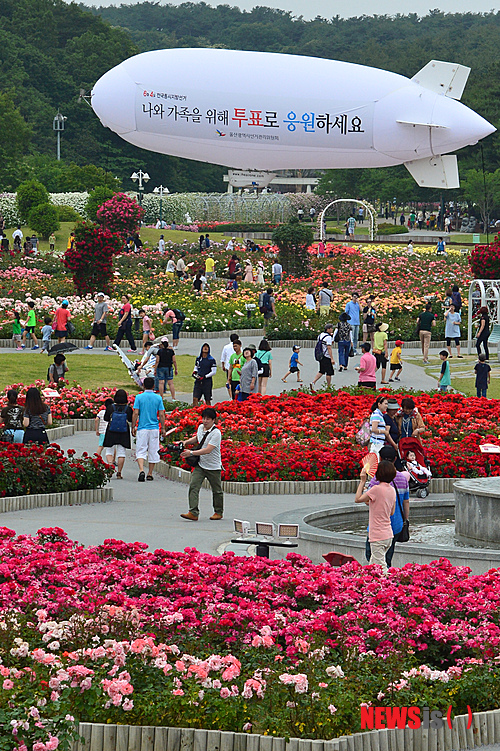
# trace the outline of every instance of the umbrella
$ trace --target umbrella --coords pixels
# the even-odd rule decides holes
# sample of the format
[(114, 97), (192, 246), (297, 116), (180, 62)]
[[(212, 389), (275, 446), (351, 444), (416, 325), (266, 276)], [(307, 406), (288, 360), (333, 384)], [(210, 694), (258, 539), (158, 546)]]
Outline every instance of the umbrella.
[(70, 342), (64, 342), (53, 345), (48, 352), (49, 355), (54, 355), (60, 352), (65, 353), (74, 351), (80, 348)]
[(130, 376), (139, 387), (142, 387), (142, 382), (139, 376), (136, 371), (134, 366), (130, 360), (119, 346), (113, 343), (113, 347), (120, 357), (121, 360), (126, 367), (128, 371)]

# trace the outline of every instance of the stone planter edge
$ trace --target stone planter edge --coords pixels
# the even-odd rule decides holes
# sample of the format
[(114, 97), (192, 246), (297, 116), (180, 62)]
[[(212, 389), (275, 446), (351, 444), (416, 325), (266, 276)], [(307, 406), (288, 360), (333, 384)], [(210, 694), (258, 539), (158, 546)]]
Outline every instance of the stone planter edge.
[(0, 513), (5, 513), (38, 508), (66, 506), (99, 503), (103, 503), (113, 500), (113, 489), (109, 487), (100, 488), (56, 493), (33, 494), (18, 496), (4, 497), (0, 498)]

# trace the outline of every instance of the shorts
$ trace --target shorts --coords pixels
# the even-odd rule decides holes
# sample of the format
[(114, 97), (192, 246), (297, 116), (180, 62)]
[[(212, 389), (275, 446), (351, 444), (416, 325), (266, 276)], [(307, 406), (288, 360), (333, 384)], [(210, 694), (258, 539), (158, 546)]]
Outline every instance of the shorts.
[(91, 334), (92, 335), (96, 337), (100, 336), (105, 337), (107, 336), (107, 332), (106, 323), (102, 323), (94, 322), (93, 325), (92, 329)]
[(193, 390), (193, 399), (199, 400), (203, 397), (207, 403), (212, 400), (212, 377), (208, 378), (204, 378), (203, 380), (197, 379), (195, 382)]
[(12, 339), (15, 342), (20, 342), (21, 340), (21, 334), (13, 334)]
[(150, 335), (150, 330), (143, 330), (143, 338), (145, 335), (148, 339), (149, 341)]
[(29, 334), (31, 334), (35, 332), (35, 326), (26, 326), (26, 332)]
[(395, 363), (397, 364), (391, 363), (390, 366), (390, 370), (392, 371), (396, 371), (402, 369), (402, 364), (400, 363)]
[(323, 357), (319, 364), (319, 372), (324, 375), (334, 376), (334, 367), (332, 362), (329, 357)]
[(259, 376), (268, 378), (270, 374), (270, 367), (268, 363), (263, 363), (262, 368), (262, 373), (259, 373)]
[(442, 391), (446, 392), (448, 389), (448, 385), (444, 385), (438, 384), (438, 387), (440, 391)]
[(447, 346), (451, 346), (452, 338), (454, 341), (456, 346), (460, 346), (460, 337), (448, 337), (447, 336), (446, 341)]
[(168, 381), (173, 380), (174, 374), (173, 367), (157, 367), (157, 377), (158, 381)]
[(110, 447), (106, 447), (106, 456), (113, 456), (113, 453), (115, 453), (116, 458), (126, 458), (126, 448), (120, 444), (116, 444)]
[(101, 433), (99, 436), (99, 441), (98, 445), (99, 447), (103, 447), (104, 445), (104, 441), (105, 433)]
[(64, 338), (68, 336), (68, 334), (67, 330), (55, 330), (54, 333), (57, 338)]
[(326, 306), (320, 305), (319, 308), (319, 315), (321, 316), (328, 315), (330, 310), (330, 305), (324, 305)]
[(371, 389), (376, 389), (376, 382), (370, 382), (358, 381), (358, 387), (370, 388)]
[(136, 458), (147, 459), (150, 464), (156, 463), (161, 459), (158, 452), (159, 448), (159, 429), (138, 429), (136, 436)]
[(290, 369), (290, 373), (295, 373), (299, 371), (299, 368), (296, 366), (291, 366)]
[(232, 380), (228, 383), (230, 383), (230, 387), (231, 395), (233, 399), (235, 398), (236, 390), (236, 388), (240, 385), (240, 381)]
[(374, 353), (375, 355), (377, 366), (377, 371), (380, 367), (385, 368), (386, 368), (388, 362), (387, 358), (383, 352), (379, 353)]
[(51, 344), (51, 340), (49, 339), (43, 339), (42, 342), (42, 351), (48, 351), (50, 348)]

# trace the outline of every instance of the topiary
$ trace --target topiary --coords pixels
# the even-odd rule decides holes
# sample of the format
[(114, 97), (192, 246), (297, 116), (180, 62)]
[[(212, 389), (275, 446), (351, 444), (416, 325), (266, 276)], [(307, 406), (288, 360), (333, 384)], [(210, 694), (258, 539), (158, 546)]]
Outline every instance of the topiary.
[(16, 199), (19, 214), (23, 223), (27, 222), (29, 217), (30, 211), (35, 207), (44, 204), (49, 204), (50, 200), (48, 192), (43, 184), (36, 180), (29, 180), (20, 184), (17, 190)]
[(47, 240), (51, 233), (56, 231), (60, 228), (60, 224), (58, 220), (57, 208), (52, 203), (43, 203), (34, 207), (33, 207), (29, 213), (29, 217), (28, 219), (30, 228), (43, 238)]
[(90, 223), (82, 223), (75, 228), (75, 239), (74, 248), (66, 251), (63, 260), (64, 266), (72, 272), (74, 283), (79, 295), (93, 294), (97, 291), (111, 293), (111, 284), (113, 277), (113, 256), (124, 247), (120, 237), (107, 229)]
[(477, 279), (500, 279), (500, 235), (497, 235), (493, 242), (488, 245), (476, 245), (469, 257), (469, 262), (472, 272), (473, 277)]
[(115, 191), (108, 187), (104, 186), (99, 186), (90, 192), (85, 207), (85, 211), (87, 218), (93, 222), (97, 222), (97, 212), (101, 205), (115, 195)]
[(108, 200), (104, 202), (97, 212), (97, 216), (98, 222), (108, 229), (124, 238), (138, 231), (142, 220), (144, 216), (144, 211), (135, 200), (123, 193), (118, 193)]
[(272, 235), (272, 240), (280, 249), (279, 260), (283, 267), (285, 273), (300, 277), (307, 276), (310, 272), (310, 260), (308, 249), (314, 239), (314, 232), (311, 224), (305, 224), (299, 223), (298, 219), (292, 218), (289, 223), (282, 224), (275, 229)]

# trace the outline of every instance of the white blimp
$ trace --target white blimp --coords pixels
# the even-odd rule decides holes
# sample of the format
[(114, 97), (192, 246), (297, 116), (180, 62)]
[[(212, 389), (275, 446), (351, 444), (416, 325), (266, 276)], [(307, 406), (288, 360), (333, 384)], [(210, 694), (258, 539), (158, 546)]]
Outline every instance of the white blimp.
[(128, 59), (103, 75), (93, 87), (91, 105), (103, 124), (134, 145), (152, 151), (246, 170), (315, 169), (385, 167), (404, 163), (420, 186), (451, 188), (459, 186), (456, 156), (442, 156), (478, 141), (496, 130), (491, 124), (459, 101), (471, 69), (455, 63), (431, 61), (411, 79), (397, 74), (352, 63), (292, 55), (217, 49), (169, 49), (143, 53)]

